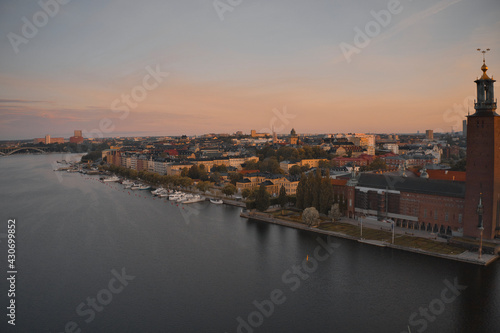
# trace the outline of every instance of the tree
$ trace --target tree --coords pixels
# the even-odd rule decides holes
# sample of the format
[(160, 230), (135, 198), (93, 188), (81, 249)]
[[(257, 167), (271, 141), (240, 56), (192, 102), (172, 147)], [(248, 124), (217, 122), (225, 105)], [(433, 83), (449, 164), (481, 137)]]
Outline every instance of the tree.
[(318, 164), (318, 167), (322, 169), (329, 169), (330, 167), (330, 161), (325, 159), (326, 160), (320, 160)]
[(380, 158), (378, 157), (376, 157), (370, 164), (367, 168), (369, 170), (386, 170), (387, 168), (386, 162)]
[(309, 170), (311, 168), (309, 164), (304, 164), (306, 165), (301, 166), (301, 172), (305, 172)]
[(332, 220), (334, 222), (339, 220), (341, 215), (340, 212), (339, 204), (338, 203), (334, 203), (331, 207), (329, 214), (329, 216)]
[(211, 173), (210, 180), (215, 183), (219, 183), (221, 178), (219, 173), (217, 172), (213, 172), (215, 173)]
[(257, 210), (261, 211), (265, 211), (269, 208), (270, 204), (270, 196), (266, 189), (265, 185), (261, 184), (256, 194), (255, 202)]
[(319, 212), (326, 215), (333, 201), (333, 187), (331, 186), (330, 179), (328, 178), (323, 178), (321, 181), (320, 189), (319, 206)]
[(194, 164), (189, 170), (187, 174), (187, 176), (191, 178), (192, 179), (199, 179), (200, 177), (200, 171), (198, 165)]
[(303, 212), (302, 217), (303, 222), (308, 226), (310, 226), (316, 223), (319, 218), (319, 212), (313, 207), (308, 207), (310, 208), (306, 208)]
[(243, 179), (243, 175), (241, 173), (235, 172), (231, 172), (233, 173), (229, 173), (229, 177), (231, 184), (236, 185), (237, 182)]
[(222, 164), (220, 165), (216, 165), (212, 166), (212, 167), (210, 171), (213, 172), (226, 173), (228, 171), (226, 166)]
[(300, 209), (306, 208), (305, 207), (304, 203), (305, 191), (305, 178), (306, 178), (304, 174), (302, 174), (302, 175), (296, 190), (296, 207)]
[(269, 172), (275, 174), (280, 174), (284, 173), (280, 168), (280, 166), (278, 161), (275, 156), (267, 158), (260, 164), (260, 169), (258, 169), (262, 172)]
[(204, 193), (208, 190), (210, 186), (210, 182), (206, 181), (201, 181), (197, 183), (196, 188)]
[(227, 196), (234, 195), (232, 194), (236, 193), (236, 188), (235, 186), (231, 184), (227, 184), (222, 190), (223, 191), (221, 192)]
[(244, 169), (247, 170), (259, 170), (259, 168), (260, 162), (255, 162), (254, 160), (250, 160), (246, 162), (245, 165)]
[(294, 166), (290, 167), (289, 172), (290, 175), (297, 175), (301, 174), (302, 171), (300, 166), (298, 165), (292, 165)]
[(280, 189), (278, 200), (279, 203), (282, 209), (284, 209), (288, 201), (288, 197), (287, 196), (285, 187), (282, 185)]
[(453, 164), (451, 171), (466, 171), (466, 159), (462, 159)]
[(247, 188), (245, 189), (243, 189), (241, 195), (242, 193), (242, 197), (245, 199), (249, 197), (251, 193), (251, 190)]

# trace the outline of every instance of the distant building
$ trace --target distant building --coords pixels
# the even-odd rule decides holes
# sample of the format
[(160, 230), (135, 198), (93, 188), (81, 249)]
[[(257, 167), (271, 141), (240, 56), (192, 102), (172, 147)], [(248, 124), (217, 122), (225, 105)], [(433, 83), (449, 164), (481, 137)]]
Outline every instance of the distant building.
[(265, 133), (257, 133), (256, 130), (251, 130), (251, 137), (256, 138), (260, 138), (265, 137), (269, 134)]
[(61, 137), (52, 137), (49, 135), (47, 135), (43, 138), (35, 138), (33, 142), (35, 143), (33, 144), (40, 144), (38, 143), (47, 144), (64, 143), (65, 141), (65, 139)]
[(433, 134), (433, 130), (426, 130), (426, 139), (430, 141), (434, 140)]
[(80, 144), (83, 143), (84, 139), (82, 135), (82, 131), (80, 130), (75, 130), (74, 132), (74, 136), (70, 137), (69, 142), (72, 143)]
[(467, 121), (465, 120), (463, 120), (463, 128), (462, 133), (463, 131), (463, 137), (467, 137)]
[(292, 128), (291, 132), (290, 133), (290, 144), (293, 145), (297, 145), (298, 143), (298, 135), (296, 133), (295, 129)]

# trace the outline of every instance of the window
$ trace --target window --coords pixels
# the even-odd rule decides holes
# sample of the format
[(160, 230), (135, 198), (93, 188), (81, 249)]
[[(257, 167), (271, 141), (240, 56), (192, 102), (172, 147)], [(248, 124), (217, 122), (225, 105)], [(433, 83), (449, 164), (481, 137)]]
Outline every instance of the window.
[(436, 211), (434, 211), (434, 219), (437, 220), (438, 218), (438, 212)]
[(445, 212), (445, 221), (448, 221), (449, 219), (449, 213), (447, 212)]
[(461, 223), (462, 223), (462, 214), (459, 214), (458, 217), (458, 222)]
[(423, 212), (424, 218), (427, 218), (427, 208), (424, 208)]

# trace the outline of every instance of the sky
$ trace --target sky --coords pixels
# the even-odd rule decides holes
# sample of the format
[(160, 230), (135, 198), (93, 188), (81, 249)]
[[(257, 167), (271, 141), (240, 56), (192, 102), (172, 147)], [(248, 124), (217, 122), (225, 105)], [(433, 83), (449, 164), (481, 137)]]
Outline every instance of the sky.
[(460, 131), (468, 108), (473, 109), (476, 78), (481, 75), (482, 56), (476, 49), (492, 49), (485, 55), (490, 76), (500, 72), (500, 0), (490, 0), (145, 0), (141, 1), (125, 0), (46, 0), (34, 1), (0, 0), (0, 140), (30, 139), (48, 135), (68, 138), (76, 130), (83, 130), (87, 137), (191, 135), (275, 130), (279, 134), (289, 133), (293, 127), (299, 133), (413, 133), (432, 129), (436, 132)]

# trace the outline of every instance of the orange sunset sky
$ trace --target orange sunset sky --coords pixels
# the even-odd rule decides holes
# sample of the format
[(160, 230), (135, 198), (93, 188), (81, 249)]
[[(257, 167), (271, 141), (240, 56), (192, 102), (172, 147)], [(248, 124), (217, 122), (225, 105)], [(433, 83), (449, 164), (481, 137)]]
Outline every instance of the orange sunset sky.
[[(270, 128), (277, 111), (285, 110), (290, 117), (273, 122), (278, 133), (288, 133), (293, 126), (299, 133), (372, 132), (408, 133), (432, 129), (437, 132), (459, 131), (468, 107), (472, 108), (475, 91), (474, 81), (481, 73), (482, 58), (476, 48), (492, 48), (486, 56), (490, 76), (500, 72), (500, 4), (499, 0), (341, 1), (266, 1), (244, 0), (232, 7), (226, 0), (168, 1), (90, 1), (44, 0), (52, 5), (47, 12), (36, 2), (0, 1), (0, 139), (29, 139), (46, 135), (69, 137), (75, 128), (89, 132), (99, 128), (102, 119), (110, 119), (105, 136), (168, 135), (246, 132)], [(127, 114), (116, 109), (124, 109), (123, 96), (134, 92), (138, 98)], [(153, 69), (166, 73), (159, 82), (148, 76)], [(351, 54), (344, 53), (346, 45), (357, 49)], [(36, 33), (25, 27), (27, 21), (37, 29)], [(357, 36), (360, 30), (368, 39)]]

